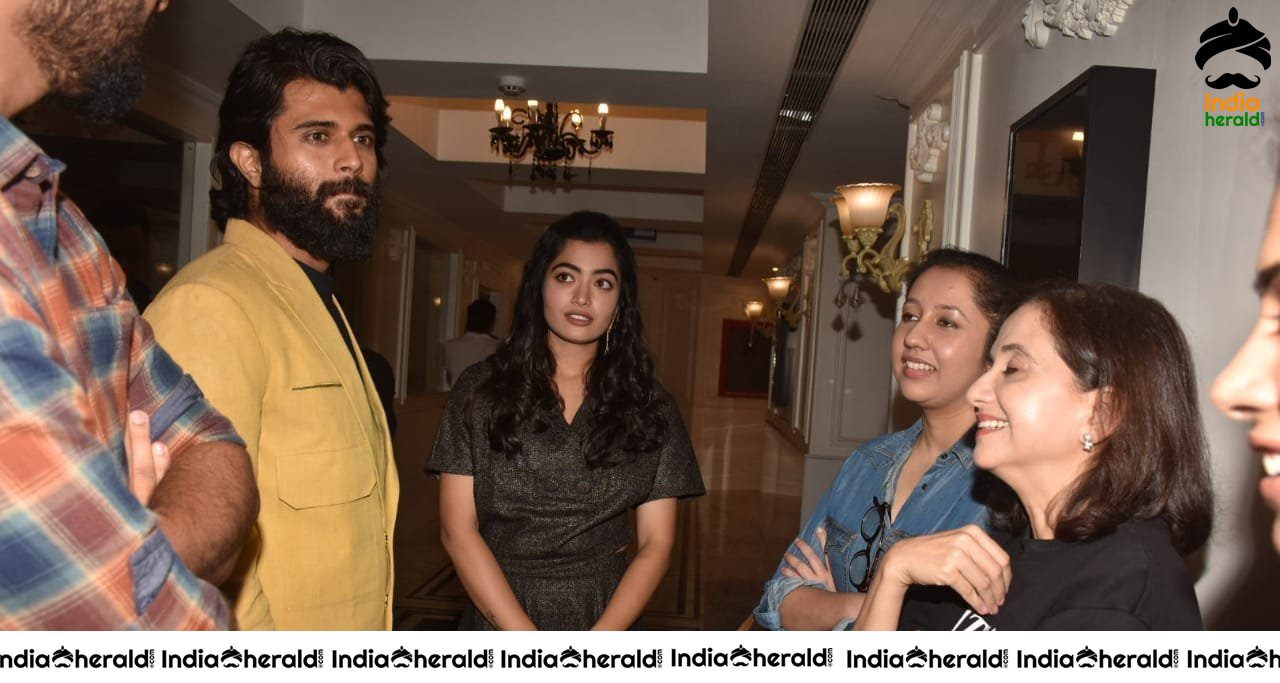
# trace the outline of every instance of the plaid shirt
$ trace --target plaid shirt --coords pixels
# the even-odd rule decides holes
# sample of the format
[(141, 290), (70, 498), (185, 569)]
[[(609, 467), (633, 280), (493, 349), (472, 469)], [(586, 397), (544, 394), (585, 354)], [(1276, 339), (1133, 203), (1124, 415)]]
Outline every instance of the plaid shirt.
[(130, 409), (144, 410), (153, 417), (153, 439), (165, 442), (176, 460), (191, 445), (216, 440), (240, 442), (229, 422), (208, 404), (194, 383), (156, 342), (125, 290), (123, 274), (99, 237), (73, 203), (58, 196), (59, 174), (66, 166), (46, 155), (6, 119), (0, 116), (0, 629), (170, 629), (227, 628), (231, 617), (217, 588), (198, 579), (184, 566), (157, 525), (157, 518), (128, 490), (124, 444), (125, 417)]

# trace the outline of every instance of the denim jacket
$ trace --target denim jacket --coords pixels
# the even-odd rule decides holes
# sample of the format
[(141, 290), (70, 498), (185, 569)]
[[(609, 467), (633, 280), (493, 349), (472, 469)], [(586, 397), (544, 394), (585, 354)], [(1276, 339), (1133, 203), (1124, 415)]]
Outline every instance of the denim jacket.
[[(899, 475), (923, 427), (921, 420), (905, 430), (878, 437), (860, 446), (847, 458), (838, 475), (799, 534), (812, 547), (817, 548), (816, 531), (824, 523), (827, 531), (826, 553), (829, 558), (836, 591), (857, 592), (856, 584), (867, 574), (867, 561), (874, 561), (901, 539), (949, 530), (973, 523), (988, 528), (987, 508), (980, 500), (982, 494), (975, 490), (976, 479), (981, 472), (973, 463), (971, 432), (940, 456), (924, 474), (894, 519), (885, 518), (883, 530), (875, 541), (878, 548), (869, 548), (861, 530), (864, 517), (872, 514), (873, 498), (885, 503), (891, 502)], [(780, 605), (786, 596), (802, 585), (822, 587), (820, 583), (782, 576), (783, 561), (765, 586), (763, 598), (753, 613), (760, 626), (773, 630), (781, 629)], [(844, 620), (836, 628), (847, 628), (853, 620)], [(794, 543), (787, 551), (799, 554)]]

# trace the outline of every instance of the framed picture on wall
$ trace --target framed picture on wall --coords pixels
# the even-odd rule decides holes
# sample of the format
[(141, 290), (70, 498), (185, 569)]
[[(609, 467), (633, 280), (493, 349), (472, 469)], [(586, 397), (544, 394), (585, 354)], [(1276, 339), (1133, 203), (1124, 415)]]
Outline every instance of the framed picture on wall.
[(1003, 258), (1016, 277), (1024, 281), (1053, 277), (1137, 287), (1139, 276), (1154, 93), (1155, 71), (1147, 69), (1093, 66), (1011, 126)]
[(772, 351), (772, 341), (753, 326), (749, 321), (725, 319), (722, 325), (722, 338), (719, 381), (719, 395), (725, 397), (756, 398), (767, 398), (769, 390), (770, 366)]

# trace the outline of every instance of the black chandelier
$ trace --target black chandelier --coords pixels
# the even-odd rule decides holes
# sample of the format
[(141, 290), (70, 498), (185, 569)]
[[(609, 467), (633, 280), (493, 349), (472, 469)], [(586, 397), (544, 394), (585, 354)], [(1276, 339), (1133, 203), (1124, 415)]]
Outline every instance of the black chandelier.
[(490, 148), (508, 158), (509, 174), (513, 172), (514, 163), (532, 153), (530, 180), (544, 179), (557, 180), (557, 166), (565, 181), (571, 180), (575, 175), (571, 166), (574, 159), (580, 156), (590, 160), (613, 147), (613, 131), (606, 129), (608, 105), (601, 102), (598, 107), (598, 128), (590, 131), (586, 141), (578, 135), (585, 121), (582, 112), (575, 108), (560, 118), (556, 102), (547, 102), (540, 107), (538, 100), (527, 100), (527, 107), (511, 108), (501, 99), (496, 99), (494, 107), (498, 125), (490, 129)]

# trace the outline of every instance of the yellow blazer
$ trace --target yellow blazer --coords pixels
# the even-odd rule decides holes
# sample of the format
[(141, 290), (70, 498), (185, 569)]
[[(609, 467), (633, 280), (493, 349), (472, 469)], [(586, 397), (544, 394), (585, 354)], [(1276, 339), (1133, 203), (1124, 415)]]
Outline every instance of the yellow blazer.
[(160, 343), (196, 381), (211, 403), (229, 418), (248, 446), (260, 491), (261, 509), (254, 536), (243, 551), (235, 578), (225, 588), (231, 595), (241, 629), (390, 629), (394, 565), (392, 543), (399, 487), (385, 415), (362, 357), (355, 362), (307, 275), (271, 237), (246, 221), (229, 220), (223, 244), (185, 267), (168, 283), (144, 314)]

